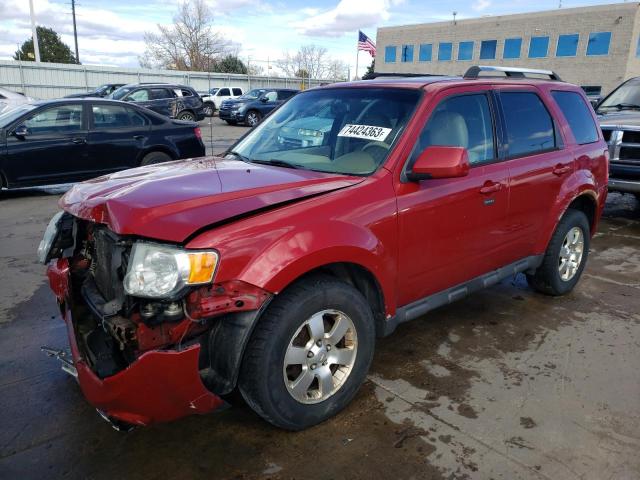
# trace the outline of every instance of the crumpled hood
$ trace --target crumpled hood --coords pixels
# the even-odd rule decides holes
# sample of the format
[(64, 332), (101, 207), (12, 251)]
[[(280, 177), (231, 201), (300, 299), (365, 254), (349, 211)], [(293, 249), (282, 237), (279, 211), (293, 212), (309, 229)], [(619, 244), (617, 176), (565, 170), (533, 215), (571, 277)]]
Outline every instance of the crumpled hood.
[(246, 163), (241, 161), (210, 157), (197, 159), (177, 161), (127, 170), (77, 184), (63, 196), (60, 202), (61, 208), (77, 217), (108, 225), (110, 229), (119, 234), (129, 234), (166, 241), (181, 242), (201, 228), (256, 210), (357, 184), (362, 181), (363, 177), (357, 177)]

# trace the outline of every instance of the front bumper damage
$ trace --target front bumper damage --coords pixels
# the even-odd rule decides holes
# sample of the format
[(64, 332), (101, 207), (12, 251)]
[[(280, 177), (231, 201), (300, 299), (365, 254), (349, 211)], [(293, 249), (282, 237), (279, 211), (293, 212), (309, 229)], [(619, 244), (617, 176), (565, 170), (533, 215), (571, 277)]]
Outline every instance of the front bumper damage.
[(51, 287), (57, 298), (63, 318), (67, 326), (70, 347), (79, 385), (88, 402), (98, 409), (104, 417), (128, 424), (140, 426), (169, 421), (191, 414), (203, 414), (213, 411), (224, 403), (222, 399), (208, 390), (202, 382), (199, 372), (200, 345), (196, 344), (180, 349), (151, 350), (143, 353), (126, 368), (106, 378), (99, 378), (93, 371), (78, 345), (78, 340), (70, 305), (69, 264), (67, 259), (56, 259), (49, 264), (47, 272)]

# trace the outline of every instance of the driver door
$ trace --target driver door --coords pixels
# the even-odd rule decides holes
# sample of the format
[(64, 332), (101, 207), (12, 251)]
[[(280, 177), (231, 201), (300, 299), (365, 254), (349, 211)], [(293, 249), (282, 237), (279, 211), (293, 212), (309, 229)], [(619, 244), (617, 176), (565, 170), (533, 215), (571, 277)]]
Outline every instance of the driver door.
[(507, 223), (508, 205), (508, 168), (498, 160), (493, 96), (484, 86), (473, 89), (448, 89), (433, 99), (433, 105), (408, 162), (408, 168), (426, 147), (434, 145), (463, 147), (467, 149), (471, 168), (467, 176), (458, 178), (430, 179), (417, 182), (404, 181), (399, 184), (397, 194), (400, 234), (398, 289), (399, 293), (398, 304), (404, 305), (477, 277), (505, 264), (507, 258), (503, 239)]
[(88, 168), (87, 125), (83, 103), (64, 104), (38, 110), (20, 121), (12, 130), (21, 125), (27, 127), (27, 135), (20, 137), (13, 135), (7, 136), (7, 152), (5, 172), (9, 183), (21, 186), (62, 183), (79, 180), (85, 177), (85, 173)]

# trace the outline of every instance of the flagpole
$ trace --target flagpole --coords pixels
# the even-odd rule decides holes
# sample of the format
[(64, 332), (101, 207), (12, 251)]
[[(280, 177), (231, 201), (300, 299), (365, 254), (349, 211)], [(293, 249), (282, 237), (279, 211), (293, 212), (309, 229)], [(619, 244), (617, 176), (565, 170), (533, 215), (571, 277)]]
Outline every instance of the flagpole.
[(358, 38), (356, 47), (357, 47), (356, 59), (355, 74), (355, 78), (358, 79), (358, 71), (359, 53), (359, 36), (360, 32), (358, 30)]

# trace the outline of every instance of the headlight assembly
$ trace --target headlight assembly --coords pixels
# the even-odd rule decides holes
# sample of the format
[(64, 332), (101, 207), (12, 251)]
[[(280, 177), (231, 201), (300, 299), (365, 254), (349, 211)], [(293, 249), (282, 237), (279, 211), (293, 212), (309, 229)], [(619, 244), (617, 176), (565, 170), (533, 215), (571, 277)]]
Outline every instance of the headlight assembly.
[(218, 254), (214, 251), (191, 251), (175, 247), (143, 242), (134, 243), (127, 271), (124, 280), (124, 288), (127, 294), (138, 297), (153, 298), (168, 298), (174, 295), (186, 286), (210, 283), (213, 279), (218, 262)]

